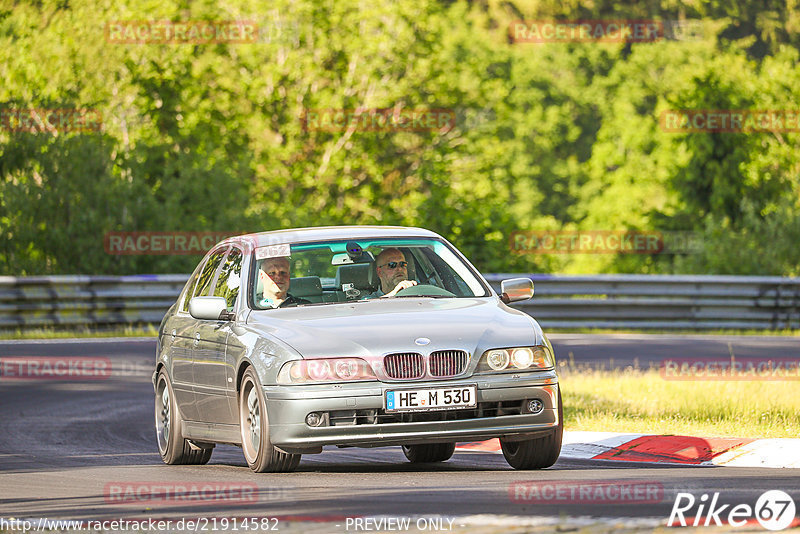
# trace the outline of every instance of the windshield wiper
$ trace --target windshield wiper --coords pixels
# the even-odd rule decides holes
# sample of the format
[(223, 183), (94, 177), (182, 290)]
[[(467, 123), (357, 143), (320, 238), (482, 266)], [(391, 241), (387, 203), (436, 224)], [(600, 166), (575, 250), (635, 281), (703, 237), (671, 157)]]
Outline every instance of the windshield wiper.
[(367, 302), (378, 299), (359, 299), (357, 300), (335, 301), (329, 301), (323, 302), (302, 304), (298, 304), (291, 307), (299, 307), (316, 306), (338, 304), (350, 304), (360, 302)]
[(397, 295), (393, 297), (390, 298), (456, 298), (458, 297), (447, 295)]
[(298, 307), (306, 307), (339, 304), (348, 304), (368, 302), (374, 302), (394, 299), (405, 298), (457, 298), (456, 296), (442, 295), (400, 295), (392, 297), (350, 300), (344, 301), (331, 301), (302, 304), (296, 304), (298, 305), (282, 308), (275, 308), (278, 309), (286, 309)]

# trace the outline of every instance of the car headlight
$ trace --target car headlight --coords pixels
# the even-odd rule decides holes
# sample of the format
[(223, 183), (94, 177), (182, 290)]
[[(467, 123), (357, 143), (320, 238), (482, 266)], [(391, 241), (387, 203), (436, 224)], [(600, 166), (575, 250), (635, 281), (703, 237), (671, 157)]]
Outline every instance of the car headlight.
[(486, 362), (492, 370), (503, 370), (508, 366), (509, 362), (509, 356), (508, 351), (504, 350), (491, 350), (486, 355)]
[(476, 371), (486, 373), (507, 371), (512, 372), (526, 370), (533, 370), (548, 369), (554, 367), (555, 363), (553, 355), (547, 347), (543, 345), (528, 347), (516, 347), (500, 349), (492, 349), (485, 352), (481, 358)]
[(367, 380), (377, 380), (370, 366), (365, 360), (358, 358), (337, 358), (335, 359), (314, 359), (291, 361), (284, 364), (278, 374), (277, 380), (278, 384), (299, 384)]

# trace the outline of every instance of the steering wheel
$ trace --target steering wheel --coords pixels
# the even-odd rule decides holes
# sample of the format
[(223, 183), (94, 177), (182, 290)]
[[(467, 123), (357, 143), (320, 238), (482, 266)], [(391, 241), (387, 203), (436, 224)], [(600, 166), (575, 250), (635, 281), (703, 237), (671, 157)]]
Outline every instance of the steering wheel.
[(443, 296), (454, 297), (457, 295), (437, 286), (425, 284), (419, 284), (401, 290), (396, 293), (395, 296)]

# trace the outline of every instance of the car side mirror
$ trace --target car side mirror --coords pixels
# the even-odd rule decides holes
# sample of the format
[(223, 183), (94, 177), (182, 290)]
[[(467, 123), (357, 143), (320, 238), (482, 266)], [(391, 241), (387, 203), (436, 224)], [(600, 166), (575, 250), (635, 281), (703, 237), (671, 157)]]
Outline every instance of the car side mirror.
[(207, 297), (195, 297), (190, 300), (189, 305), (189, 313), (193, 318), (203, 320), (227, 321), (233, 319), (234, 314), (227, 311), (227, 305), (226, 300), (222, 297)]
[(516, 278), (501, 281), (501, 300), (507, 304), (511, 302), (521, 301), (530, 299), (534, 293), (534, 286), (533, 281), (528, 278)]

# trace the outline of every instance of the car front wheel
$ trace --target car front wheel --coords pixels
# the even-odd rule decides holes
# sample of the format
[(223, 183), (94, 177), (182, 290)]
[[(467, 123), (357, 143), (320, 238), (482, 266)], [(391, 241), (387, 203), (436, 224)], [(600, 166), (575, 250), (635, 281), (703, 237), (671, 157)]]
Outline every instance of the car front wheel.
[(551, 430), (549, 434), (541, 437), (525, 441), (508, 442), (501, 439), (500, 443), (503, 454), (508, 463), (515, 469), (523, 470), (540, 469), (552, 466), (557, 460), (560, 454), (563, 431), (563, 411), (560, 387), (558, 393), (558, 426)]
[(158, 446), (161, 457), (164, 462), (171, 465), (180, 464), (207, 464), (214, 449), (194, 447), (181, 435), (181, 424), (182, 420), (176, 404), (172, 387), (166, 371), (162, 368), (158, 375), (155, 394), (155, 422)]
[(426, 444), (402, 446), (404, 454), (409, 461), (413, 463), (423, 463), (442, 462), (447, 460), (452, 457), (455, 449), (455, 443), (439, 443), (435, 444)]
[(243, 452), (249, 467), (256, 472), (291, 472), (299, 465), (301, 454), (288, 454), (275, 448), (270, 441), (266, 405), (263, 392), (252, 366), (245, 371), (240, 389), (239, 402), (240, 424)]

